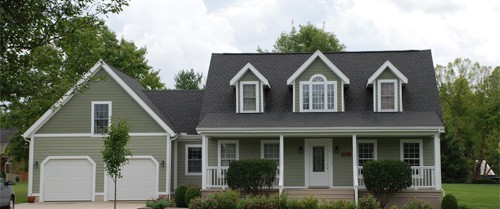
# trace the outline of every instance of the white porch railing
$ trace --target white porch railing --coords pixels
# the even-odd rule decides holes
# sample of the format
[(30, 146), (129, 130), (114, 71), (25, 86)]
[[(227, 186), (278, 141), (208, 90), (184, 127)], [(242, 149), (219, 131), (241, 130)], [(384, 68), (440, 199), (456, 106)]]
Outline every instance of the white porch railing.
[[(433, 166), (413, 166), (411, 167), (412, 171), (412, 185), (410, 188), (418, 189), (427, 188), (432, 188), (436, 186), (435, 181), (435, 167)], [(363, 168), (362, 166), (358, 166), (358, 184), (361, 188), (365, 186), (363, 176)]]
[[(207, 188), (227, 188), (226, 174), (228, 170), (229, 166), (208, 166), (207, 169)], [(279, 184), (279, 166), (276, 171), (276, 177), (272, 184), (273, 189), (274, 188), (278, 188)]]

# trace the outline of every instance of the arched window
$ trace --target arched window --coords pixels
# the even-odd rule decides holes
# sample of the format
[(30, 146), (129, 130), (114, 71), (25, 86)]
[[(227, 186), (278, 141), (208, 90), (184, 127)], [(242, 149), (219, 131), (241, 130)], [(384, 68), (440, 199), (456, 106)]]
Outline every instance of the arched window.
[(337, 111), (337, 102), (336, 81), (329, 81), (322, 75), (316, 74), (318, 75), (313, 75), (309, 81), (304, 81), (300, 82), (301, 90), (300, 95), (301, 93), (300, 105), (301, 111), (315, 111), (319, 112), (326, 111)]

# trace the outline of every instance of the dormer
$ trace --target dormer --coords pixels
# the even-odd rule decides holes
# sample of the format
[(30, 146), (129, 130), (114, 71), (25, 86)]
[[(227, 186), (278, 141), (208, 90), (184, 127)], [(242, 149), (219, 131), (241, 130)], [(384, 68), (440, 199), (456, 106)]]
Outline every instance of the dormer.
[(348, 85), (350, 81), (323, 53), (318, 50), (301, 65), (287, 81), (287, 85), (293, 86), (293, 112), (344, 112), (344, 85)]
[(373, 91), (373, 112), (403, 112), (402, 97), (402, 87), (408, 83), (408, 79), (388, 60), (368, 79), (366, 86), (368, 88), (372, 87)]
[(236, 113), (260, 113), (264, 112), (264, 88), (271, 88), (271, 87), (268, 81), (251, 63), (247, 63), (230, 81), (230, 85), (236, 87)]

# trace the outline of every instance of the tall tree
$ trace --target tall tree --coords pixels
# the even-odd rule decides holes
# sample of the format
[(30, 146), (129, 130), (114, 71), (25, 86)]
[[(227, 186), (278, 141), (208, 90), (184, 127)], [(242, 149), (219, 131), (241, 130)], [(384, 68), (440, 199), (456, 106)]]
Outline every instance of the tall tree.
[[(340, 42), (334, 33), (325, 31), (325, 27), (319, 28), (309, 22), (305, 25), (299, 25), (299, 30), (292, 24), (292, 30), (288, 33), (282, 32), (280, 36), (276, 41), (271, 52), (279, 52), (283, 53), (298, 52), (313, 52), (317, 50), (324, 52), (337, 52), (345, 50), (345, 45)], [(261, 53), (265, 52), (269, 52), (269, 50), (260, 49), (260, 45), (256, 50)]]
[(185, 69), (187, 70), (182, 70), (177, 73), (174, 78), (175, 83), (175, 87), (176, 89), (185, 90), (198, 90), (200, 89), (200, 85), (202, 81), (203, 75), (202, 73), (196, 73), (193, 69), (189, 70)]
[(500, 136), (500, 87), (500, 68), (493, 69), (492, 67), (481, 65), (468, 59), (461, 59), (459, 58), (445, 66), (437, 65), (436, 70), (441, 103), (445, 125), (447, 131), (445, 139), (458, 145), (459, 156), (465, 162), (468, 169), (469, 182), (479, 177), (480, 173), (480, 167), (483, 160), (491, 160), (493, 161), (499, 157), (497, 148)]
[(106, 173), (111, 177), (114, 183), (114, 208), (116, 209), (117, 181), (120, 178), (122, 178), (121, 171), (122, 167), (128, 162), (127, 156), (131, 156), (132, 152), (126, 148), (125, 148), (128, 143), (130, 138), (129, 133), (129, 127), (125, 119), (119, 119), (118, 124), (112, 124), (108, 132), (108, 135), (104, 137), (104, 144), (102, 152), (103, 159)]

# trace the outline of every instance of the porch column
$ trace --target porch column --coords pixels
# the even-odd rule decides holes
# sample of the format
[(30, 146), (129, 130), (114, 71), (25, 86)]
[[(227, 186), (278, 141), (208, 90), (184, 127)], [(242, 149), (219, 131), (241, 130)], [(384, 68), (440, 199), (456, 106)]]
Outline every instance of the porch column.
[[(33, 194), (32, 190), (33, 186), (33, 182), (34, 164), (34, 137), (32, 134), (31, 139), (29, 142), (29, 160), (28, 165), (29, 163), (28, 172), (28, 196), (34, 195)], [(26, 138), (25, 140), (27, 141)]]
[(440, 143), (440, 138), (439, 133), (435, 133), (437, 134), (434, 134), (434, 157), (435, 175), (434, 181), (435, 183), (435, 189), (437, 190), (441, 190), (441, 162)]
[(283, 191), (284, 187), (284, 136), (282, 135), (280, 135), (280, 139), (279, 144), (280, 148), (279, 149), (279, 191), (280, 195)]
[(166, 193), (169, 198), (170, 198), (171, 188), (171, 139), (170, 135), (167, 134), (166, 154), (165, 166), (166, 172)]
[(357, 158), (357, 137), (354, 133), (352, 136), (352, 152), (353, 178), (353, 184), (355, 195), (355, 201), (357, 205), (358, 199), (358, 177)]
[(208, 137), (207, 139), (206, 135), (202, 135), (202, 189), (207, 189), (207, 177), (208, 159)]

